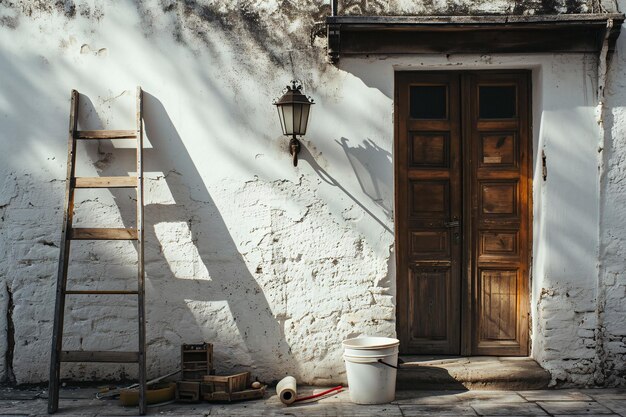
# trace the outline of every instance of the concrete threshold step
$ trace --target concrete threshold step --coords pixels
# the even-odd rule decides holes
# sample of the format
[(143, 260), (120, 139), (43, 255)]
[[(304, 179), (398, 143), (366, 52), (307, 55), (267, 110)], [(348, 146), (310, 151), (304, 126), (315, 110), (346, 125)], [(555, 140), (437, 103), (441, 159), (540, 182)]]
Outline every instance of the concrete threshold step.
[(422, 356), (400, 356), (404, 363), (400, 365), (397, 375), (397, 390), (463, 390), (469, 389), (498, 390), (521, 390), (546, 389), (551, 379), (550, 374), (531, 358), (527, 357), (444, 357)]

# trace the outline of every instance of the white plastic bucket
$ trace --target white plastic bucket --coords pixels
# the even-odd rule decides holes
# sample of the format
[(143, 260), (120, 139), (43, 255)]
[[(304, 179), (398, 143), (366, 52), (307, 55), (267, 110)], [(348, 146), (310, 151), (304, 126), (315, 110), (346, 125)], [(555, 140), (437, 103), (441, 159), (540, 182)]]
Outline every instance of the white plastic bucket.
[(376, 404), (389, 403), (395, 399), (395, 389), (397, 368), (399, 339), (380, 337), (360, 337), (343, 341), (344, 351), (344, 357), (347, 373), (350, 397), (352, 402), (359, 404)]

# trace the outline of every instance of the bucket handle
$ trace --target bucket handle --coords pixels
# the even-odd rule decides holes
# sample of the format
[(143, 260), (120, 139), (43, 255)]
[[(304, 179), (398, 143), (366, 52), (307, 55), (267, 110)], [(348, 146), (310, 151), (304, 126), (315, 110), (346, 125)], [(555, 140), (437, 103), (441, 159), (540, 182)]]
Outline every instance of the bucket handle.
[[(381, 358), (377, 358), (376, 362), (398, 370), (404, 369), (386, 362)], [(351, 358), (364, 360), (367, 362), (374, 362), (372, 361), (367, 361), (368, 357), (358, 357), (354, 356), (344, 355), (344, 358)], [(397, 358), (398, 364), (403, 364), (404, 362), (401, 358)], [(390, 355), (385, 355), (388, 356), (395, 356), (392, 354)], [(373, 359), (375, 358), (370, 358)]]
[(377, 362), (387, 366), (393, 368), (397, 370), (399, 369), (398, 367), (391, 364), (387, 363), (382, 359), (378, 359), (378, 361)]

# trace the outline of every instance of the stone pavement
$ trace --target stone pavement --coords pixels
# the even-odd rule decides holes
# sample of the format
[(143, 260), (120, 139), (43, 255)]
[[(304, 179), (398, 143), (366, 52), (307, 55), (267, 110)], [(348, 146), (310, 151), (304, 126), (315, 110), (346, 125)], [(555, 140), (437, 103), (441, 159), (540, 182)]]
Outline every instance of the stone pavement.
[[(346, 391), (318, 402), (287, 407), (281, 404), (273, 391), (269, 391), (264, 400), (230, 404), (173, 404), (149, 407), (149, 415), (170, 416), (350, 416), (358, 417), (381, 416), (514, 416), (626, 416), (626, 389), (575, 389), (571, 390), (504, 391), (398, 391), (396, 400), (392, 404), (364, 406), (352, 404)], [(120, 407), (116, 400), (94, 400), (95, 389), (78, 389), (64, 389), (61, 394), (60, 410), (57, 416), (121, 416), (136, 415), (138, 409)], [(0, 415), (25, 416), (46, 415), (46, 392), (41, 390), (14, 390), (5, 388), (0, 390)], [(299, 388), (299, 393), (308, 394), (321, 391), (321, 388)]]

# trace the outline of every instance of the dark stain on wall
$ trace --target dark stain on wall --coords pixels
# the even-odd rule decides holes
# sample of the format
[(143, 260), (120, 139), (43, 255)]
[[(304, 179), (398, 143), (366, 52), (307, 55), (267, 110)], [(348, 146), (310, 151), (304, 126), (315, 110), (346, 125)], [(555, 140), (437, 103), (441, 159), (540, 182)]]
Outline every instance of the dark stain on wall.
[(397, 0), (339, 0), (339, 14), (350, 15), (445, 15), (453, 16), (472, 15), (536, 15), (574, 13), (587, 13), (594, 10), (594, 0), (511, 0), (497, 4), (487, 0), (471, 0), (452, 2), (436, 2), (432, 0), (417, 1), (407, 7), (406, 2), (401, 2)]
[(9, 16), (0, 16), (0, 26), (6, 27), (10, 29), (15, 29), (17, 28), (19, 24), (19, 20), (17, 17)]
[(469, 4), (465, 3), (459, 3), (457, 4), (453, 3), (448, 5), (447, 14), (452, 15), (471, 15), (472, 13), (471, 9)]
[(574, 14), (583, 13), (585, 12), (583, 5), (580, 1), (574, 0), (566, 0), (566, 13), (570, 14)]
[[(510, 0), (496, 5), (488, 0), (471, 0), (444, 3), (431, 0), (418, 1), (408, 5), (397, 0), (338, 0), (339, 13), (346, 15), (438, 15), (537, 14), (584, 13), (596, 10), (594, 0)], [(243, 0), (236, 3), (235, 12), (219, 2), (210, 2), (203, 0), (159, 0), (162, 13), (178, 13), (182, 19), (194, 17), (204, 22), (212, 22), (222, 25), (223, 30), (235, 27), (237, 18), (243, 18), (245, 22), (258, 19), (263, 8), (259, 7), (257, 2), (250, 0)], [(63, 0), (44, 1), (38, 0), (0, 0), (0, 5), (17, 10), (27, 16), (44, 13), (59, 13), (70, 19), (77, 15), (99, 19), (103, 14), (98, 6), (91, 7), (87, 1)], [(281, 0), (276, 16), (263, 15), (264, 22), (257, 22), (256, 29), (268, 23), (264, 20), (268, 18), (275, 24), (279, 22), (274, 17), (280, 16), (289, 20), (306, 17), (318, 20), (323, 11), (325, 16), (330, 11), (329, 0)], [(146, 13), (150, 9), (144, 5), (141, 0), (133, 2)]]
[[(229, 7), (216, 3), (210, 3), (199, 0), (160, 0), (158, 10), (150, 9), (140, 1), (135, 2), (141, 20), (145, 35), (149, 37), (152, 33), (154, 14), (160, 13), (169, 16), (171, 23), (171, 33), (176, 42), (191, 49), (205, 49), (217, 57), (223, 49), (225, 41), (234, 50), (243, 55), (261, 53), (266, 55), (274, 66), (282, 68), (290, 64), (285, 58), (289, 51), (296, 50), (317, 54), (312, 48), (310, 39), (315, 23), (323, 21), (330, 11), (330, 6), (323, 0), (297, 2), (284, 0), (276, 8), (267, 10), (250, 1), (242, 1)], [(297, 30), (289, 30), (289, 26), (295, 21), (302, 22)]]
[(553, 0), (541, 0), (541, 9), (540, 9), (542, 14), (558, 14), (559, 10), (558, 9), (559, 3)]
[[(382, 0), (345, 0), (338, 3), (339, 14), (354, 15), (376, 15), (387, 14), (389, 7), (389, 2)], [(432, 6), (432, 0), (429, 2)]]
[(5, 354), (5, 373), (3, 382), (7, 383), (9, 385), (15, 385), (16, 380), (13, 368), (13, 363), (15, 347), (15, 330), (13, 318), (14, 306), (13, 293), (11, 288), (7, 282), (6, 288), (8, 301), (7, 302), (7, 310), (6, 314), (7, 326), (6, 334), (7, 348)]
[(88, 2), (83, 0), (78, 4), (73, 0), (56, 0), (52, 1), (36, 0), (19, 0), (15, 1), (7, 0), (0, 0), (0, 5), (5, 7), (6, 9), (11, 10), (27, 17), (38, 17), (47, 14), (59, 14), (64, 16), (68, 19), (72, 19), (79, 15), (85, 18), (93, 18), (98, 20), (103, 17), (102, 9), (96, 6), (92, 9)]
[(55, 6), (59, 12), (64, 14), (66, 17), (71, 18), (75, 17), (76, 13), (76, 6), (73, 0), (59, 0), (55, 2)]
[[(229, 2), (202, 0), (161, 0), (153, 1), (136, 0), (131, 3), (136, 10), (144, 36), (148, 38), (155, 36), (155, 30), (166, 30), (175, 42), (197, 55), (208, 54), (214, 59), (215, 65), (232, 65), (225, 57), (229, 53), (237, 54), (243, 58), (238, 60), (238, 67), (224, 69), (245, 76), (252, 74), (273, 78), (279, 73), (291, 72), (293, 77), (306, 78), (313, 68), (323, 73), (328, 70), (325, 60), (325, 43), (315, 41), (316, 37), (325, 35), (325, 19), (330, 13), (329, 0), (278, 0), (274, 2), (260, 2), (256, 0), (241, 0)], [(590, 12), (589, 3), (598, 0), (510, 0), (494, 3), (487, 0), (444, 2), (437, 0), (426, 0), (411, 2), (396, 0), (339, 0), (339, 13), (346, 15), (450, 15), (512, 14), (516, 15), (537, 14), (574, 13)], [(63, 15), (68, 19), (102, 19), (106, 7), (119, 7), (114, 0), (103, 0), (95, 5), (85, 0), (0, 0), (0, 4), (6, 6), (14, 12), (15, 20), (4, 17), (0, 24), (12, 28), (17, 27), (17, 19), (23, 16), (37, 18), (46, 13)], [(262, 67), (258, 65), (263, 59), (270, 62)], [(307, 87), (313, 87), (311, 76)]]

